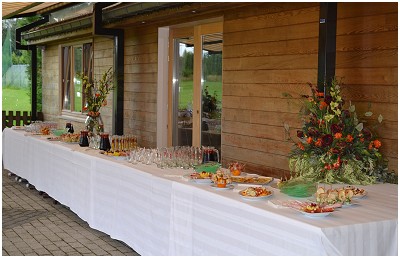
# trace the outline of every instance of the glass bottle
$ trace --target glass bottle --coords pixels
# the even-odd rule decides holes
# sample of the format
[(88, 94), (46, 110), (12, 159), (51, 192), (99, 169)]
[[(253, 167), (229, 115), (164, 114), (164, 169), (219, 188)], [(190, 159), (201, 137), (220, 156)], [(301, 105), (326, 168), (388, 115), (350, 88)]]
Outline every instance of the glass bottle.
[(109, 134), (107, 133), (101, 133), (100, 135), (101, 139), (100, 140), (100, 144), (99, 149), (105, 151), (107, 151), (111, 149), (111, 147), (109, 139)]
[(87, 147), (89, 146), (88, 131), (86, 130), (82, 130), (84, 131), (81, 131), (80, 139), (79, 141), (79, 145), (82, 147)]

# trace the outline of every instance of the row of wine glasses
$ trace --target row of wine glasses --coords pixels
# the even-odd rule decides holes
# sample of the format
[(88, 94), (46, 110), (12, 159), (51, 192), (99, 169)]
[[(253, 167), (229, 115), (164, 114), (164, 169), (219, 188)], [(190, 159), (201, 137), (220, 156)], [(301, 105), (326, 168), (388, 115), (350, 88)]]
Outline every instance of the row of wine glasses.
[(173, 147), (165, 147), (154, 149), (138, 148), (130, 151), (128, 157), (128, 161), (134, 164), (142, 163), (148, 165), (154, 164), (161, 168), (179, 168), (188, 169), (197, 165), (202, 164), (203, 160), (203, 150), (201, 147), (187, 146), (177, 146)]
[(129, 134), (127, 135), (123, 135), (121, 136), (117, 135), (113, 135), (109, 137), (111, 146), (111, 151), (130, 151), (136, 148), (137, 148), (137, 137), (133, 135)]

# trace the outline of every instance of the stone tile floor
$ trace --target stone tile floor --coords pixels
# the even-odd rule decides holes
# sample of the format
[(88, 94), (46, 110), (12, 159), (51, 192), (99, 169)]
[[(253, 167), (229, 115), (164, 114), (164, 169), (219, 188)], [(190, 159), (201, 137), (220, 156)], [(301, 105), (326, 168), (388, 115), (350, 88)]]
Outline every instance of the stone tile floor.
[(40, 256), (44, 255), (61, 256), (92, 256), (96, 255), (107, 256), (124, 256), (131, 255), (138, 256), (138, 254), (124, 243), (120, 241), (113, 239), (108, 235), (89, 227), (87, 223), (80, 219), (77, 215), (61, 204), (55, 204), (53, 199), (40, 194), (36, 189), (30, 189), (26, 187), (26, 183), (21, 183), (16, 181), (14, 176), (8, 176), (9, 171), (3, 169), (2, 177), (2, 256)]

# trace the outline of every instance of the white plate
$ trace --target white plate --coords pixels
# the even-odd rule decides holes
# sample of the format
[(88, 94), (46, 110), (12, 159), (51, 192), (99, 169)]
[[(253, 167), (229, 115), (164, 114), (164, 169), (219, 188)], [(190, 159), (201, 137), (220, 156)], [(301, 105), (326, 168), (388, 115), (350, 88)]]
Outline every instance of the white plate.
[(317, 218), (329, 216), (332, 212), (328, 212), (314, 213), (310, 213), (302, 211), (300, 211), (302, 214), (308, 217)]
[(200, 184), (211, 184), (212, 182), (213, 181), (209, 178), (201, 179), (193, 179), (191, 176), (191, 174), (187, 174), (183, 176), (189, 180), (189, 181), (194, 182)]
[(25, 126), (12, 126), (11, 128), (14, 130), (25, 130)]
[(364, 198), (367, 194), (367, 193), (364, 189), (364, 194), (353, 195), (352, 199), (360, 199)]
[(342, 208), (345, 208), (350, 207), (356, 205), (358, 205), (358, 202), (356, 202), (352, 201), (352, 202), (347, 204), (345, 203), (342, 204)]
[(242, 198), (246, 200), (250, 200), (254, 201), (263, 200), (268, 198), (272, 196), (273, 195), (273, 191), (272, 190), (270, 195), (262, 196), (254, 197), (242, 195), (241, 192), (245, 191), (243, 190), (239, 192), (239, 194)]
[(215, 183), (210, 185), (212, 186), (211, 187), (217, 190), (230, 190), (234, 188), (234, 185), (230, 184), (225, 186), (227, 187), (224, 188), (218, 187)]

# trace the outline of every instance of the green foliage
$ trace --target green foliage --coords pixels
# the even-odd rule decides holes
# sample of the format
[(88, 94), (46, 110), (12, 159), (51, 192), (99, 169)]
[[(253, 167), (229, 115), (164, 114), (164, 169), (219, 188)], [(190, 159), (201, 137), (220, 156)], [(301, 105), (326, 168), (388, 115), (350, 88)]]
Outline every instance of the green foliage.
[(208, 86), (205, 86), (202, 96), (202, 112), (207, 114), (208, 118), (218, 118), (220, 115), (220, 113), (218, 109), (218, 104), (220, 103), (220, 99), (218, 98), (217, 91), (214, 91), (213, 95), (210, 94)]
[(208, 75), (222, 75), (222, 54), (210, 54), (208, 53), (203, 56), (203, 75), (206, 79)]
[[(31, 51), (23, 50), (18, 50), (15, 43), (16, 39), (15, 31), (16, 29), (31, 23), (38, 20), (39, 16), (35, 16), (29, 17), (15, 19), (5, 20), (2, 21), (2, 29), (3, 33), (7, 31), (6, 38), (3, 34), (3, 54), (2, 63), (3, 67), (2, 71), (2, 75), (6, 74), (5, 73), (12, 64), (27, 64), (28, 66), (26, 72), (30, 81), (32, 80), (31, 61)], [(42, 63), (41, 51), (38, 49), (37, 64), (37, 111), (42, 111), (42, 81), (41, 77), (42, 71), (41, 67)], [(26, 94), (29, 97), (31, 97), (31, 82), (29, 88)], [(22, 41), (22, 45), (26, 45), (26, 41)]]
[(193, 70), (194, 56), (193, 52), (187, 51), (185, 50), (181, 58), (182, 66), (181, 64), (182, 70), (182, 74), (180, 75), (184, 78), (191, 79), (193, 78)]
[[(351, 105), (346, 109), (340, 93), (340, 84), (337, 80), (333, 80), (328, 96), (318, 90), (313, 85), (309, 84), (312, 94), (311, 96), (304, 95), (305, 101), (305, 109), (302, 111), (304, 124), (301, 130), (297, 131), (298, 142), (296, 144), (290, 155), (289, 166), (293, 176), (315, 181), (327, 183), (370, 184), (378, 180), (391, 180), (391, 176), (384, 174), (387, 169), (387, 164), (385, 163), (380, 150), (382, 144), (375, 133), (366, 126), (366, 121), (363, 117), (370, 117), (374, 114), (370, 111), (367, 111), (362, 118), (357, 116), (355, 105)], [(378, 122), (382, 122), (382, 116), (378, 116)]]
[[(10, 29), (6, 29), (6, 36), (3, 42), (2, 53), (2, 76), (4, 76), (9, 68), (10, 68), (12, 64), (11, 53), (11, 33)], [(4, 33), (4, 29), (3, 27), (3, 31)]]
[(115, 88), (113, 82), (114, 78), (114, 74), (111, 66), (107, 71), (103, 73), (102, 77), (100, 79), (93, 82), (85, 75), (79, 75), (82, 80), (82, 88), (84, 89), (86, 98), (86, 104), (83, 110), (88, 111), (88, 116), (97, 117), (100, 115), (99, 111), (102, 106), (106, 106), (107, 104), (106, 98), (110, 91), (111, 91)]

